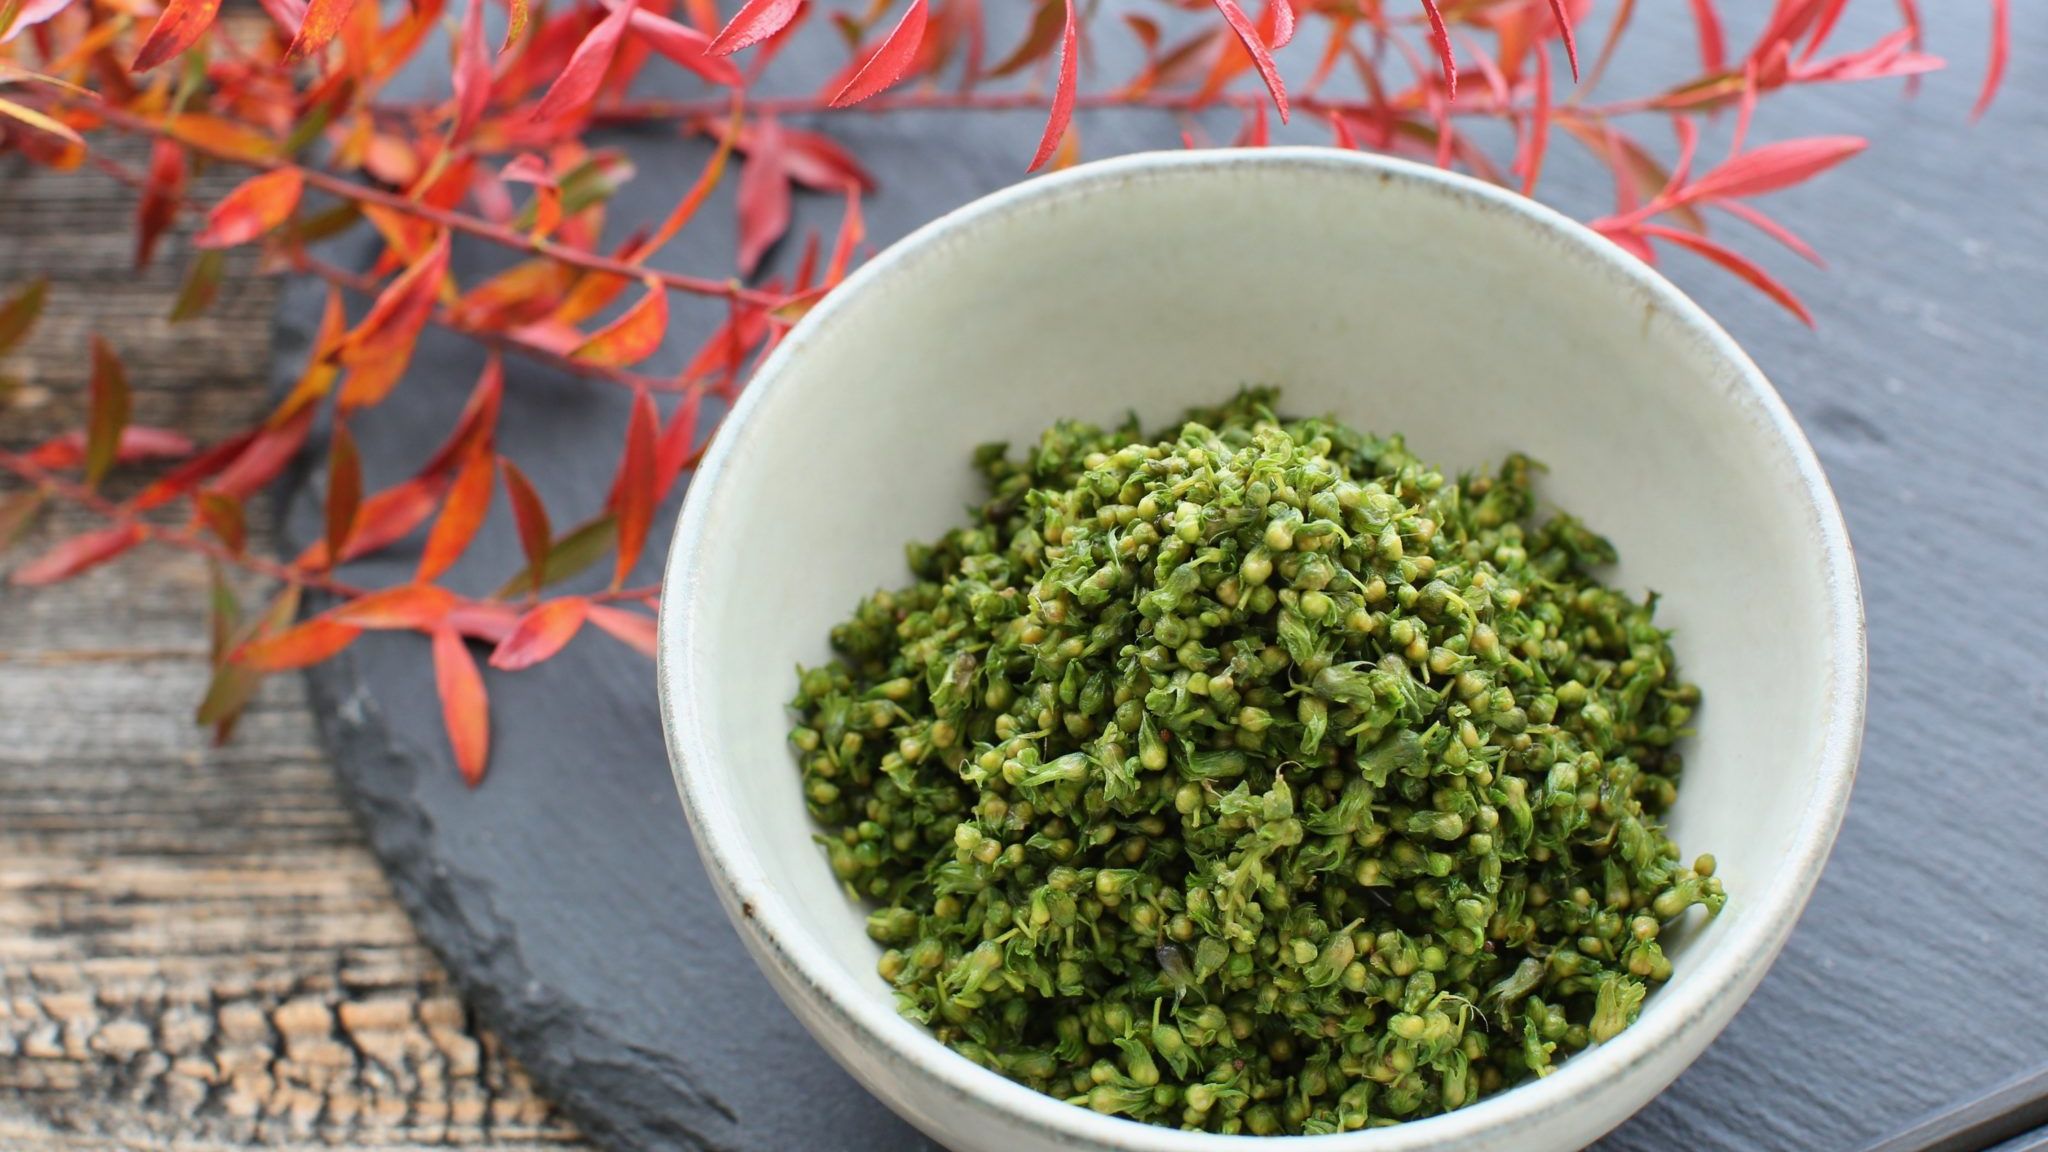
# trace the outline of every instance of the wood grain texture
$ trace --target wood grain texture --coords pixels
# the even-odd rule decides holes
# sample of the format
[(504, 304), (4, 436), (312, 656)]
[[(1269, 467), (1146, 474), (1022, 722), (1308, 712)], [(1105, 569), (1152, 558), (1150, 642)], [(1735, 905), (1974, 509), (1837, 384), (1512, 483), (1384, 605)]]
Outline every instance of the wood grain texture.
[[(466, 1143), (522, 1152), (575, 1149), (581, 1141), (478, 1025), (402, 912), (335, 784), (299, 677), (272, 677), (228, 746), (214, 749), (190, 717), (208, 679), (204, 566), (196, 558), (159, 550), (47, 590), (0, 588), (0, 1146), (12, 1152), (235, 1147), (427, 1149)], [(177, 238), (143, 274), (132, 270), (131, 194), (95, 175), (50, 176), (0, 161), (0, 292), (38, 270), (52, 278), (47, 311), (32, 340), (3, 366), (26, 385), (0, 411), (0, 442), (19, 448), (77, 421), (83, 405), (87, 332), (105, 334), (125, 357), (136, 392), (133, 418), (210, 438), (263, 411), (276, 285), (246, 275), (231, 277), (205, 317), (175, 327), (163, 321), (190, 250)], [(0, 562), (0, 569), (91, 520), (58, 513)], [(275, 539), (267, 505), (258, 506), (258, 536)], [(212, 173), (201, 191), (225, 191), (233, 174)]]

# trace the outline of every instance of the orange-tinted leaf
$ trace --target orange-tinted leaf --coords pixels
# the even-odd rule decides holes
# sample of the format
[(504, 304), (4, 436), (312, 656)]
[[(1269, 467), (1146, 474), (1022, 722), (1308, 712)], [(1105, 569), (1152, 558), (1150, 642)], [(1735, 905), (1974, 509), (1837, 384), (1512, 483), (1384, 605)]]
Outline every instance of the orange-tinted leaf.
[(136, 232), (137, 240), (135, 263), (137, 268), (145, 267), (151, 262), (158, 241), (175, 219), (183, 195), (186, 177), (184, 150), (175, 141), (159, 139), (153, 142), (147, 180), (137, 206)]
[(0, 116), (15, 120), (74, 145), (81, 145), (83, 141), (78, 132), (63, 122), (39, 110), (5, 99), (0, 99)]
[(484, 35), (482, 0), (467, 0), (457, 38), (452, 80), (455, 116), (451, 134), (457, 140), (466, 139), (486, 108), (491, 94), (492, 72)]
[[(1270, 53), (1257, 28), (1234, 0), (1213, 0), (1216, 6), (1251, 57), (1270, 93), (1283, 123), (1288, 120), (1289, 111), (1284, 84)], [(1425, 0), (1425, 4), (1434, 12), (1433, 0)]]
[(325, 539), (328, 557), (339, 557), (347, 554), (347, 546), (355, 527), (361, 504), (362, 480), (359, 456), (346, 423), (337, 418), (331, 439), (328, 484), (325, 502)]
[(657, 642), (657, 626), (654, 618), (622, 609), (594, 604), (589, 609), (590, 622), (650, 658), (654, 656)]
[(95, 335), (91, 342), (91, 373), (87, 439), (85, 449), (85, 484), (95, 487), (113, 466), (129, 418), (131, 399), (125, 371), (117, 357), (103, 339)]
[(51, 584), (68, 579), (111, 560), (138, 544), (144, 538), (142, 528), (131, 523), (71, 536), (15, 570), (10, 579), (15, 585), (27, 586)]
[(219, 472), (240, 456), (257, 435), (250, 431), (211, 446), (204, 452), (153, 482), (134, 499), (133, 504), (138, 511), (159, 507), (172, 501)]
[(585, 112), (597, 93), (636, 5), (636, 0), (626, 0), (610, 12), (583, 40), (534, 110), (532, 117), (536, 122), (551, 122), (579, 117)]
[[(353, 533), (339, 562), (374, 553), (409, 535), (432, 516), (448, 486), (446, 479), (438, 476), (421, 476), (371, 495), (362, 503)], [(295, 562), (302, 567), (321, 568), (330, 566), (326, 544), (324, 539), (309, 546)]]
[(457, 322), (465, 326), (495, 329), (511, 327), (541, 319), (556, 308), (575, 282), (576, 270), (555, 259), (543, 257), (516, 264), (466, 292), (453, 310)]
[(552, 539), (552, 531), (545, 505), (530, 482), (511, 460), (501, 457), (500, 466), (525, 557), (529, 576), (538, 575), (545, 566)]
[(626, 435), (626, 441), (610, 508), (618, 522), (617, 557), (612, 587), (623, 586), (644, 548), (654, 513), (658, 415), (652, 398), (643, 392), (636, 396)]
[(171, 135), (203, 151), (229, 159), (265, 165), (278, 157), (280, 150), (278, 141), (262, 132), (238, 122), (209, 115), (189, 113), (170, 117), (163, 126)]
[(487, 515), (494, 482), (495, 458), (486, 442), (478, 444), (464, 461), (423, 550), (416, 579), (429, 582), (444, 572), (465, 552)]
[(651, 11), (637, 9), (630, 15), (629, 30), (631, 35), (668, 59), (714, 84), (732, 87), (742, 84), (742, 75), (737, 67), (722, 56), (709, 53), (711, 39), (701, 32)]
[(455, 595), (438, 586), (424, 583), (414, 583), (377, 590), (340, 605), (323, 614), (328, 620), (360, 630), (424, 630), (434, 628), (442, 622), (457, 602)]
[(789, 25), (803, 6), (803, 0), (748, 0), (711, 42), (708, 50), (715, 55), (728, 55), (773, 36)]
[(550, 658), (569, 642), (582, 626), (591, 605), (583, 597), (566, 597), (543, 603), (522, 616), (509, 635), (497, 647), (490, 659), (490, 667), (510, 671), (521, 670)]
[(32, 328), (42, 309), (47, 293), (47, 278), (39, 276), (20, 291), (0, 304), (0, 354), (5, 354), (23, 339)]
[(614, 366), (625, 366), (640, 362), (658, 350), (668, 323), (668, 303), (666, 289), (651, 277), (645, 281), (646, 295), (623, 314), (588, 339), (571, 353), (572, 358), (589, 363)]
[(279, 426), (267, 427), (228, 465), (219, 474), (212, 484), (213, 488), (238, 498), (245, 498), (276, 477), (304, 444), (312, 423), (313, 410), (308, 406)]
[(30, 488), (20, 491), (0, 500), (0, 552), (4, 552), (22, 537), (33, 523), (45, 504), (46, 498), (42, 490)]
[(193, 242), (204, 248), (227, 248), (254, 240), (289, 219), (299, 202), (303, 191), (303, 178), (298, 168), (280, 168), (251, 178), (228, 194), (209, 212), (205, 226)]
[(225, 268), (225, 253), (219, 250), (207, 250), (197, 253), (187, 273), (167, 318), (172, 324), (191, 319), (203, 313), (217, 296)]
[(460, 633), (450, 626), (434, 632), (432, 646), (437, 689), (442, 707), (444, 724), (458, 770), (472, 788), (481, 782), (489, 755), (489, 730), (488, 699), (481, 675)]
[(739, 135), (739, 121), (743, 107), (735, 100), (731, 120), (720, 135), (716, 150), (693, 185), (654, 233), (628, 251), (625, 257), (628, 263), (638, 263), (660, 249), (686, 225), (721, 179)]
[(305, 17), (287, 53), (287, 61), (300, 61), (319, 52), (341, 31), (355, 4), (355, 0), (309, 0)]
[(519, 614), (511, 605), (489, 601), (460, 600), (447, 612), (446, 625), (465, 637), (494, 645), (502, 642), (511, 632), (517, 622)]
[(1078, 23), (1077, 0), (1064, 0), (1065, 17), (1061, 38), (1061, 55), (1057, 82), (1046, 126), (1028, 171), (1035, 171), (1053, 157), (1068, 131), (1076, 96), (1078, 60)]
[(384, 288), (370, 309), (340, 346), (339, 358), (342, 363), (353, 366), (369, 363), (402, 348), (408, 348), (432, 311), (448, 261), (450, 244), (447, 233), (441, 232), (424, 255)]
[(739, 231), (737, 261), (741, 275), (751, 275), (764, 255), (787, 231), (792, 215), (790, 180), (782, 160), (782, 139), (780, 125), (772, 119), (764, 119), (756, 124), (752, 137), (752, 148), (743, 167), (737, 198)]
[(831, 107), (845, 107), (863, 101), (891, 87), (902, 78), (915, 58), (925, 33), (928, 16), (927, 0), (912, 0), (903, 16), (884, 41), (859, 70), (829, 101)]
[(246, 520), (242, 501), (218, 491), (201, 491), (194, 496), (194, 504), (200, 519), (216, 537), (234, 553), (241, 554), (246, 548)]
[(508, 0), (508, 26), (505, 40), (500, 52), (508, 52), (524, 38), (530, 21), (530, 14), (528, 0)]
[(420, 471), (421, 476), (438, 475), (448, 471), (467, 458), (468, 453), (488, 443), (494, 435), (503, 396), (503, 362), (494, 350), (489, 356), (451, 432)]
[(555, 584), (581, 573), (601, 559), (617, 539), (617, 521), (615, 516), (606, 514), (576, 527), (552, 543), (537, 586), (529, 573), (522, 573), (510, 580), (494, 594), (500, 598), (519, 595)]
[(305, 667), (325, 661), (343, 650), (360, 634), (361, 630), (323, 617), (315, 617), (275, 634), (257, 638), (243, 644), (230, 655), (231, 661), (264, 672), (286, 671)]
[(190, 48), (213, 22), (219, 9), (219, 0), (170, 0), (137, 55), (132, 66), (133, 71), (147, 71)]
[(1636, 227), (1641, 234), (1658, 238), (1695, 252), (1759, 289), (1810, 327), (1814, 326), (1814, 319), (1801, 301), (1760, 267), (1734, 251), (1703, 236), (1657, 225), (1644, 224)]
[(1011, 52), (989, 70), (988, 77), (1000, 78), (1017, 73), (1044, 58), (1060, 39), (1063, 23), (1072, 23), (1066, 16), (1070, 7), (1061, 0), (1036, 0), (1025, 36)]
[[(115, 454), (116, 461), (122, 463), (181, 458), (190, 455), (195, 448), (189, 438), (171, 430), (131, 424), (122, 430)], [(77, 468), (86, 460), (86, 440), (82, 433), (73, 430), (39, 445), (27, 455), (30, 461), (41, 467), (52, 469)]]

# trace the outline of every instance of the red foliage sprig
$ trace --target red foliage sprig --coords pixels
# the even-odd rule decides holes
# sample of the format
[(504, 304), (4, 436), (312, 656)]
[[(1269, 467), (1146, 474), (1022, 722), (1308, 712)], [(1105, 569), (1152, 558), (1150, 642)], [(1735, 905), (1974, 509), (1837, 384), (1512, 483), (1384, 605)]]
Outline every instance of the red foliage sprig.
[[(1941, 65), (1924, 51), (1916, 6), (1902, 3), (1896, 32), (1846, 50), (1833, 42), (1847, 0), (1774, 0), (1755, 42), (1737, 55), (1714, 0), (1688, 0), (1699, 67), (1654, 91), (1605, 100), (1595, 91), (1634, 22), (1635, 0), (1617, 0), (1581, 87), (1579, 29), (1593, 5), (1555, 0), (1265, 0), (1152, 0), (1187, 17), (1035, 0), (1022, 38), (988, 66), (981, 0), (858, 5), (832, 15), (850, 44), (844, 65), (803, 96), (761, 96), (763, 74), (811, 13), (806, 0), (748, 0), (724, 13), (716, 0), (576, 0), (560, 11), (504, 0), (507, 34), (494, 49), (482, 0), (415, 0), (400, 12), (356, 0), (262, 0), (264, 18), (223, 26), (216, 0), (0, 0), (0, 149), (60, 171), (90, 164), (137, 189), (136, 264), (146, 265), (180, 216), (196, 220), (195, 255), (171, 320), (200, 314), (218, 289), (227, 248), (259, 247), (264, 267), (326, 281), (330, 301), (303, 376), (259, 423), (208, 446), (130, 421), (127, 377), (114, 346), (96, 337), (83, 425), (23, 451), (0, 451), (0, 548), (18, 539), (53, 501), (72, 503), (104, 521), (15, 566), (16, 586), (65, 581), (150, 543), (201, 554), (213, 565), (213, 677), (197, 716), (224, 740), (263, 676), (332, 658), (367, 630), (413, 632), (427, 639), (452, 753), (466, 781), (480, 781), (489, 755), (488, 691), (472, 643), (503, 673), (546, 662), (589, 626), (651, 655), (658, 586), (628, 587), (662, 501), (701, 452), (706, 397), (730, 398), (790, 325), (845, 277), (866, 237), (861, 203), (877, 182), (830, 132), (791, 123), (899, 111), (1048, 110), (1037, 148), (1019, 167), (1064, 167), (1081, 157), (1076, 111), (1127, 107), (1177, 115), (1192, 147), (1203, 111), (1241, 116), (1240, 144), (1266, 144), (1270, 120), (1317, 123), (1337, 146), (1403, 153), (1536, 194), (1553, 142), (1570, 139), (1613, 173), (1615, 208), (1591, 224), (1645, 260), (1677, 247), (1725, 268), (1810, 323), (1806, 308), (1756, 263), (1709, 232), (1713, 214), (1731, 216), (1809, 260), (1815, 252), (1750, 201), (1821, 174), (1864, 148), (1861, 139), (1822, 136), (1749, 145), (1759, 105), (1789, 87), (1917, 77)], [(611, 492), (567, 529), (495, 439), (507, 355), (632, 393)], [(405, 384), (415, 345), (430, 325), (480, 342), (489, 361), (440, 448), (404, 481), (366, 492), (352, 420)], [(639, 119), (671, 121), (717, 146), (674, 208), (613, 251), (600, 247), (610, 200), (633, 171), (623, 156), (593, 144), (593, 129)], [(252, 550), (243, 505), (303, 452), (323, 408), (329, 416), (323, 533), (295, 558)], [(650, 265), (696, 217), (740, 157), (733, 267), (682, 273)], [(507, 494), (521, 559), (489, 596), (459, 595), (443, 581), (477, 537), (497, 490)], [(830, 246), (810, 235), (791, 278), (748, 281), (791, 229), (798, 194), (840, 196), (845, 212)], [(721, 309), (718, 327), (675, 374), (641, 371), (667, 338), (676, 295)], [(389, 101), (383, 90), (448, 27), (449, 96), (433, 102)], [(1137, 71), (1099, 89), (1081, 90), (1083, 51), (1121, 26), (1143, 52)], [(341, 575), (353, 561), (414, 542), (419, 556), (408, 584), (368, 589)], [(46, 296), (40, 280), (0, 298), (0, 357), (31, 329)], [(680, 68), (705, 95), (672, 102), (627, 98), (634, 77), (652, 66)], [(328, 264), (308, 247), (350, 230), (375, 234), (379, 258), (361, 272)], [(448, 260), (456, 238), (515, 252), (518, 262), (488, 277), (458, 278)], [(1987, 109), (2008, 60), (2009, 0), (1991, 0), (1994, 43), (1975, 115)], [(245, 613), (218, 572), (229, 565), (272, 579), (278, 590), (262, 610)], [(187, 175), (200, 165), (242, 169), (248, 176), (217, 202), (194, 202)], [(1735, 119), (1734, 144), (1717, 164), (1698, 160), (1698, 121), (1725, 112)], [(113, 135), (149, 141), (148, 168), (137, 172), (105, 152)], [(1499, 156), (1480, 143), (1479, 124), (1504, 125), (1513, 143)], [(594, 569), (609, 574), (602, 591), (562, 592), (560, 586)], [(143, 476), (118, 499), (102, 487), (124, 469)], [(1671, 147), (1652, 148), (1641, 131), (1668, 122)], [(332, 603), (299, 620), (305, 590)]]

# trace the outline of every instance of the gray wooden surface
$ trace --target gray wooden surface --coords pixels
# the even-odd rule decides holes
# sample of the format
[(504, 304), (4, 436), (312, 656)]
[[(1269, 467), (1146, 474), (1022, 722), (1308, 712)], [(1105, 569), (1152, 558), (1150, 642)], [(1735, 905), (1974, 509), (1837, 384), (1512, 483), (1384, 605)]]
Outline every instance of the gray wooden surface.
[[(405, 916), (338, 791), (298, 677), (272, 678), (229, 747), (214, 749), (190, 718), (208, 677), (204, 565), (189, 556), (156, 552), (47, 590), (0, 589), (0, 1147), (10, 1152), (147, 1148), (225, 1149), (255, 1142), (289, 1148), (425, 1149), (469, 1143), (525, 1152), (579, 1147), (573, 1131), (481, 1029)], [(80, 417), (87, 332), (106, 334), (128, 359), (138, 420), (213, 437), (263, 412), (275, 284), (236, 277), (207, 317), (174, 328), (163, 322), (188, 250), (174, 242), (143, 276), (131, 273), (131, 194), (94, 175), (49, 176), (0, 162), (0, 293), (36, 269), (52, 276), (50, 302), (34, 339), (3, 366), (28, 386), (0, 408), (0, 444), (21, 449)], [(74, 514), (51, 517), (0, 568), (90, 521)]]

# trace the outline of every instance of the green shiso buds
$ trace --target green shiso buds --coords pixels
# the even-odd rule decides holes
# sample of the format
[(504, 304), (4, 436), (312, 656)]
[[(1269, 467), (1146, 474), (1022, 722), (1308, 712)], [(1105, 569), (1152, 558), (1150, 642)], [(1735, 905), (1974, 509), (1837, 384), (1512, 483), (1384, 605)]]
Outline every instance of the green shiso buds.
[(831, 636), (838, 661), (801, 672), (794, 737), (809, 808), (836, 876), (873, 910), (867, 922), (903, 1011), (971, 1060), (1074, 1104), (1147, 1122), (1226, 1133), (1327, 1133), (1458, 1109), (1620, 1033), (1671, 971), (1659, 935), (1696, 903), (1717, 912), (1725, 899), (1710, 856), (1685, 865), (1659, 818), (1673, 802), (1698, 688), (1683, 681), (1653, 608), (1598, 581), (1614, 549), (1569, 515), (1532, 519), (1531, 460), (1511, 455), (1494, 473), (1449, 481), (1402, 446), (1325, 420), (1281, 421), (1271, 391), (1249, 391), (1159, 437), (1066, 421), (1018, 457), (990, 445), (975, 455), (989, 493), (968, 524), (908, 553), (915, 584), (868, 598)]

